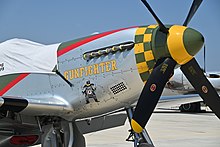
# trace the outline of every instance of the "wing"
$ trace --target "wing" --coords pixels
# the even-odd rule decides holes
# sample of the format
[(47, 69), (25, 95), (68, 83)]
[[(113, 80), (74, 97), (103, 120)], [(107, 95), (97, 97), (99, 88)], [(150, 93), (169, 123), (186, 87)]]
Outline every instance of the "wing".
[(85, 134), (89, 133), (103, 130), (120, 126), (122, 126), (124, 125), (127, 118), (127, 114), (123, 112), (124, 110), (125, 109), (118, 111), (108, 114), (107, 114), (100, 116), (87, 119), (85, 119), (77, 120), (76, 123), (82, 133)]
[(157, 103), (157, 108), (170, 108), (176, 106), (174, 107), (178, 107), (183, 104), (190, 103), (198, 102), (203, 101), (201, 97), (197, 94), (193, 94), (189, 95), (184, 95), (168, 96), (162, 96), (160, 99), (158, 105)]

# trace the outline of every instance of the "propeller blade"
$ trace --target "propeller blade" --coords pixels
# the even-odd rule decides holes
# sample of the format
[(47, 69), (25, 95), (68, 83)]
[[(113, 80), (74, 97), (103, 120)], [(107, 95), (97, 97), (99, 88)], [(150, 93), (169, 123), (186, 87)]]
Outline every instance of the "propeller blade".
[(203, 55), (204, 65), (203, 69), (204, 67), (204, 73), (206, 73), (206, 47), (204, 43), (204, 50)]
[(181, 69), (184, 74), (192, 85), (202, 98), (204, 101), (216, 115), (219, 119), (220, 117), (220, 98), (218, 94), (214, 88), (205, 76), (203, 72), (199, 66), (196, 60), (194, 58), (187, 63), (181, 66)]
[(186, 19), (184, 23), (183, 22), (183, 26), (187, 26), (190, 21), (196, 12), (202, 2), (202, 0), (194, 0), (191, 7)]
[(141, 0), (143, 3), (147, 8), (153, 16), (154, 18), (157, 22), (161, 31), (164, 33), (168, 34), (170, 32), (168, 30), (160, 20), (154, 12), (153, 10), (147, 2), (146, 0)]
[(160, 60), (158, 60), (156, 65), (146, 83), (143, 89), (137, 104), (133, 117), (131, 121), (132, 128), (135, 132), (139, 133), (142, 132), (142, 131), (149, 119), (153, 111), (156, 106), (159, 99), (165, 86), (165, 85), (171, 76), (171, 74), (172, 74), (176, 64), (176, 61), (170, 58), (166, 58), (165, 61), (163, 58), (162, 62), (162, 64)]

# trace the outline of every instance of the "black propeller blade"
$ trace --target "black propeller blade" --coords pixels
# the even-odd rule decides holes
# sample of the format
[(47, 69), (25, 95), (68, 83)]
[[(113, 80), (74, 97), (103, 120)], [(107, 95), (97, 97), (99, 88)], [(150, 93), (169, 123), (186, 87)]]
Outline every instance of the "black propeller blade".
[(159, 26), (161, 31), (164, 33), (168, 34), (169, 33), (168, 30), (160, 20), (154, 12), (153, 10), (147, 2), (146, 0), (141, 0), (143, 3), (147, 8), (153, 16), (154, 18), (157, 22)]
[(158, 59), (156, 66), (159, 62), (160, 64), (154, 68), (148, 80), (143, 89), (137, 104), (131, 123), (133, 128), (135, 132), (140, 133), (145, 126), (150, 117), (153, 112), (153, 111), (156, 106), (159, 99), (161, 95), (165, 85), (171, 76), (171, 74), (172, 74), (176, 64), (176, 63), (177, 62), (170, 58), (166, 58), (165, 60), (163, 59), (162, 63)]
[(202, 2), (202, 0), (194, 0), (189, 12), (185, 21), (183, 24), (183, 26), (187, 26), (191, 19), (194, 15)]
[(212, 85), (210, 83), (199, 66), (196, 60), (193, 57), (193, 59), (184, 65), (181, 66), (181, 69), (184, 74), (190, 82), (195, 89), (197, 91), (204, 101), (212, 110), (216, 115), (219, 119), (220, 117), (220, 98), (219, 96)]
[(203, 57), (204, 63), (204, 68), (203, 66), (204, 70), (203, 68), (205, 74), (206, 72), (206, 47), (204, 43)]

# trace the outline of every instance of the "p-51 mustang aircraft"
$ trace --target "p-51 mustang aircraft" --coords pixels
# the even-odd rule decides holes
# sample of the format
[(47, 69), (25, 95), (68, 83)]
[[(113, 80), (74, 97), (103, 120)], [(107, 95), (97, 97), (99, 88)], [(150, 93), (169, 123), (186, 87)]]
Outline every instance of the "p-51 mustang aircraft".
[[(132, 134), (135, 138), (134, 143), (135, 147), (153, 146), (153, 144), (144, 128), (154, 110), (164, 88), (166, 84), (172, 76), (175, 68), (180, 66), (182, 71), (199, 94), (216, 115), (220, 119), (220, 99), (217, 93), (205, 76), (194, 58), (195, 54), (203, 47), (204, 40), (203, 36), (197, 31), (187, 26), (202, 1), (200, 0), (194, 0), (189, 13), (183, 25), (164, 25), (156, 15), (146, 1), (142, 1), (158, 23), (155, 25), (137, 26), (115, 30), (86, 37), (67, 42), (50, 45), (44, 45), (25, 40), (13, 39), (0, 44), (0, 119), (0, 146), (20, 146), (24, 147), (40, 143), (44, 147), (52, 146), (55, 147), (85, 147), (85, 141), (82, 133), (98, 130), (96, 125), (94, 130), (93, 121), (100, 122), (99, 119), (105, 117), (106, 126), (102, 128), (109, 128), (116, 124), (121, 117), (117, 119), (111, 117), (110, 113), (121, 109), (126, 110), (132, 129)], [(133, 104), (138, 100), (135, 110), (133, 112)], [(84, 121), (83, 118), (92, 118)], [(85, 125), (80, 128), (80, 123)]]

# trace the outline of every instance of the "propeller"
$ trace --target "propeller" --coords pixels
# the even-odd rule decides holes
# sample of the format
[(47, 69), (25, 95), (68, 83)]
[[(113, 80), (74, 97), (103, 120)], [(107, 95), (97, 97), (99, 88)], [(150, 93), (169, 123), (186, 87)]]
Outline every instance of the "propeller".
[(150, 75), (150, 76), (143, 89), (138, 101), (133, 117), (131, 123), (133, 130), (138, 133), (142, 132), (143, 129), (150, 117), (159, 99), (166, 84), (171, 76), (176, 65), (176, 61), (170, 58), (166, 58), (162, 63), (160, 62), (162, 61), (158, 60), (155, 66), (155, 67)]
[[(143, 130), (155, 108), (165, 86), (172, 74), (175, 67), (177, 63), (181, 66), (181, 69), (189, 81), (205, 102), (212, 110), (219, 119), (220, 117), (220, 98), (214, 88), (207, 79), (202, 70), (199, 66), (197, 62), (193, 57), (202, 46), (204, 42), (204, 39), (202, 35), (196, 31), (186, 28), (182, 26), (181, 28), (185, 29), (182, 38), (184, 38), (178, 47), (176, 44), (179, 36), (173, 40), (176, 47), (172, 57), (168, 58), (164, 58), (157, 60), (156, 64), (153, 69), (153, 70), (148, 79), (142, 91), (135, 109), (131, 122), (132, 128), (135, 132), (139, 133)], [(184, 23), (185, 27), (189, 23), (202, 1), (203, 0), (194, 0), (189, 13)], [(157, 21), (162, 32), (166, 30), (168, 31), (150, 7), (146, 0), (141, 0), (145, 5)], [(169, 37), (170, 35), (172, 37), (173, 30), (170, 29)], [(188, 54), (184, 54), (187, 52), (191, 52), (192, 57)], [(173, 33), (178, 35), (180, 33)], [(172, 42), (172, 38), (170, 41)], [(169, 47), (173, 47), (172, 45)], [(177, 52), (181, 52), (180, 54)]]
[(165, 26), (160, 20), (154, 12), (153, 10), (147, 2), (146, 0), (141, 0), (143, 3), (147, 8), (153, 16), (154, 18), (157, 22), (161, 31), (166, 34), (169, 33), (167, 28)]
[(181, 70), (192, 85), (199, 94), (204, 101), (212, 110), (216, 115), (219, 119), (220, 117), (220, 98), (218, 94), (214, 88), (208, 80), (204, 74), (202, 70), (199, 66), (199, 65), (195, 59), (194, 57), (192, 60), (191, 60), (187, 63), (181, 66)]
[(183, 26), (187, 26), (190, 21), (196, 12), (202, 2), (202, 0), (194, 0), (191, 7), (186, 19), (184, 23), (183, 22)]

